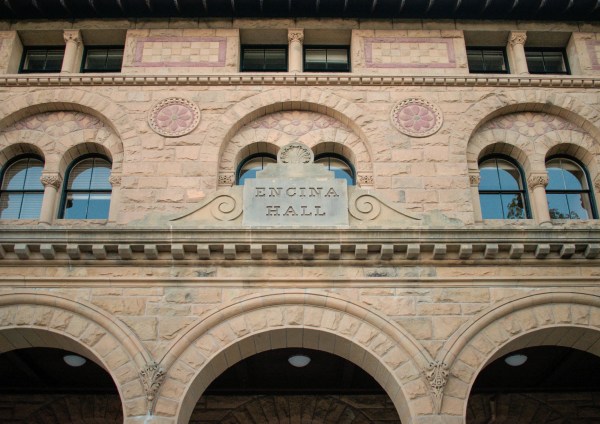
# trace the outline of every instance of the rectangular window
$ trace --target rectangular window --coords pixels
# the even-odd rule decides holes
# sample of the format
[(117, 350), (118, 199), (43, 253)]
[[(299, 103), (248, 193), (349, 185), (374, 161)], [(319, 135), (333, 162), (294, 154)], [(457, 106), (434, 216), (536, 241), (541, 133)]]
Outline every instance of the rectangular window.
[(27, 47), (24, 52), (20, 70), (21, 73), (54, 72), (60, 72), (61, 70), (64, 54), (64, 47)]
[(469, 70), (470, 73), (508, 73), (509, 71), (507, 58), (505, 49), (500, 47), (467, 47), (467, 55)]
[(82, 72), (120, 72), (121, 70), (124, 48), (116, 46), (118, 47), (86, 47), (84, 54), (84, 59), (82, 65)]
[(246, 72), (251, 72), (255, 71), (260, 72), (286, 72), (288, 68), (287, 46), (242, 46), (241, 71)]
[(325, 72), (350, 72), (349, 48), (342, 46), (329, 47), (315, 46), (308, 46), (304, 48), (304, 71)]
[(526, 48), (525, 52), (528, 69), (531, 74), (569, 74), (570, 72), (564, 50), (560, 49), (538, 49)]

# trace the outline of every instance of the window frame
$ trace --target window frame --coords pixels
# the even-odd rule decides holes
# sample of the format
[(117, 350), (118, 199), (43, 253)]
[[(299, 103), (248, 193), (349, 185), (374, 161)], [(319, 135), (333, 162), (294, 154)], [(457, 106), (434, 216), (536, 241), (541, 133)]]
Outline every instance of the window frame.
[[(476, 50), (480, 51), (482, 55), (482, 59), (484, 58), (483, 53), (484, 50), (497, 51), (501, 51), (504, 60), (504, 64), (507, 70), (503, 71), (490, 71), (486, 70), (480, 71), (471, 71), (469, 66), (469, 73), (478, 74), (510, 74), (510, 65), (508, 59), (507, 50), (505, 47), (489, 46), (466, 46), (467, 58), (467, 66), (468, 64), (468, 58), (469, 50)], [(484, 60), (481, 62), (485, 64)]]
[[(564, 159), (573, 162), (581, 168), (584, 173), (588, 187), (588, 190), (548, 190), (546, 187), (546, 195), (551, 194), (579, 194), (586, 193), (589, 199), (591, 212), (591, 217), (587, 218), (587, 220), (592, 219), (598, 219), (598, 210), (596, 206), (596, 202), (591, 178), (587, 167), (579, 160), (570, 156), (562, 154), (556, 154), (547, 158), (544, 163), (546, 171), (548, 162), (557, 159)], [(550, 218), (553, 219), (567, 219), (572, 220), (571, 218)], [(579, 220), (585, 220), (584, 218)]]
[[(237, 165), (235, 175), (235, 185), (244, 185), (239, 183), (241, 177), (240, 173), (244, 165), (254, 159), (260, 157), (264, 157), (268, 158), (273, 159), (277, 162), (277, 155), (270, 153), (262, 152), (254, 153), (246, 157)], [(263, 168), (264, 170), (264, 163)]]
[[(335, 72), (346, 73), (351, 72), (351, 65), (350, 46), (346, 45), (304, 45), (303, 48), (303, 72), (322, 72), (337, 73)], [(326, 49), (324, 50), (333, 49), (342, 49), (346, 51), (347, 55), (347, 70), (331, 70), (327, 69), (313, 70), (306, 70), (306, 52), (311, 49)], [(326, 60), (325, 64), (326, 68), (328, 63)]]
[[(39, 190), (6, 190), (2, 189), (6, 172), (11, 166), (21, 160), (28, 159), (32, 159), (39, 160), (42, 164), (42, 172), (46, 164), (45, 163), (44, 158), (39, 155), (35, 154), (22, 154), (12, 158), (4, 165), (0, 171), (0, 196), (5, 193), (35, 194), (37, 193), (42, 195), (42, 203), (45, 190), (43, 185), (40, 181), (40, 185), (43, 187)], [(35, 218), (22, 218), (20, 217), (23, 205), (23, 200), (20, 206), (19, 214), (19, 218), (2, 218), (5, 219), (37, 219)], [(39, 213), (37, 218), (39, 220)]]
[[(18, 72), (19, 74), (38, 73), (60, 73), (62, 69), (62, 65), (64, 62), (64, 58), (65, 50), (66, 46), (62, 45), (56, 46), (27, 46), (23, 48), (23, 53), (21, 59)], [(57, 70), (30, 70), (24, 68), (26, 60), (28, 53), (33, 50), (46, 50), (46, 61), (49, 50), (61, 50), (63, 54), (62, 58), (61, 65)]]
[[(105, 155), (96, 153), (88, 153), (80, 156), (74, 159), (69, 165), (65, 173), (65, 177), (62, 189), (62, 191), (59, 211), (58, 214), (58, 219), (78, 220), (97, 219), (107, 219), (110, 217), (102, 218), (65, 218), (65, 209), (67, 198), (69, 193), (86, 193), (90, 194), (95, 193), (110, 193), (110, 201), (112, 201), (112, 186), (110, 190), (86, 190), (80, 189), (72, 190), (68, 189), (71, 172), (75, 166), (86, 159), (97, 158), (107, 161), (111, 166), (111, 173), (113, 164), (109, 157)], [(89, 198), (88, 200), (88, 209), (89, 207)]]
[[(525, 218), (516, 218), (516, 220), (521, 219), (532, 219), (532, 214), (527, 187), (527, 184), (524, 170), (518, 161), (507, 155), (499, 154), (491, 154), (483, 157), (478, 161), (478, 170), (481, 174), (481, 164), (492, 159), (503, 160), (515, 166), (520, 175), (522, 190), (481, 190), (478, 186), (478, 193), (481, 211), (482, 211), (482, 219), (486, 220), (490, 219), (514, 220), (510, 218), (487, 218), (483, 217), (483, 209), (481, 206), (481, 194), (495, 194), (499, 195), (506, 194), (522, 194), (523, 198), (523, 204), (525, 211)], [(503, 211), (503, 217), (504, 215), (504, 209)]]
[[(539, 47), (540, 48), (532, 47), (525, 47), (525, 57), (529, 73), (533, 75), (571, 75), (571, 71), (567, 55), (565, 48), (561, 48)], [(538, 52), (542, 53), (542, 59), (544, 59), (543, 55), (545, 51), (546, 52), (557, 52), (561, 53), (561, 54), (565, 68), (565, 71), (561, 72), (550, 72), (545, 70), (544, 72), (531, 72), (527, 55), (528, 52)], [(545, 67), (545, 60), (544, 62), (544, 69)]]
[[(288, 72), (289, 66), (289, 46), (284, 44), (275, 44), (271, 45), (267, 44), (245, 44), (240, 46), (240, 72)], [(249, 69), (244, 66), (244, 52), (248, 49), (253, 49), (274, 50), (278, 50), (283, 49), (285, 52), (285, 69), (274, 70), (258, 69)], [(263, 61), (263, 68), (265, 63)]]
[(313, 164), (320, 160), (326, 158), (331, 158), (339, 160), (345, 163), (350, 169), (352, 173), (351, 178), (352, 176), (352, 186), (356, 186), (356, 170), (354, 166), (350, 160), (341, 154), (329, 152), (324, 152), (314, 156)]
[[(120, 73), (122, 69), (124, 54), (124, 45), (93, 45), (91, 46), (85, 46), (84, 49), (81, 63), (80, 72), (83, 73)], [(108, 50), (116, 50), (118, 49), (122, 51), (121, 59), (121, 63), (118, 70), (109, 69), (111, 70), (103, 69), (88, 69), (85, 67), (87, 59), (87, 56), (90, 50), (107, 50), (107, 58), (108, 56)], [(105, 61), (106, 64), (106, 58)]]

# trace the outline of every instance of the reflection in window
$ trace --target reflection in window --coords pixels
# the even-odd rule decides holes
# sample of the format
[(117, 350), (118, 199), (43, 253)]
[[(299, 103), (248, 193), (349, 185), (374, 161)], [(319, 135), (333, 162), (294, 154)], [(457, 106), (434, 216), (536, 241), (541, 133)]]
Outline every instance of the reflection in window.
[(241, 71), (245, 72), (252, 71), (257, 71), (286, 72), (288, 67), (287, 50), (287, 46), (242, 46)]
[(271, 154), (265, 153), (258, 153), (260, 154), (255, 154), (248, 157), (239, 165), (236, 175), (236, 180), (238, 185), (243, 185), (247, 179), (252, 178), (256, 178), (256, 173), (264, 169), (264, 167), (268, 164), (276, 163), (277, 161), (276, 156)]
[(40, 212), (43, 196), (44, 188), (40, 180), (44, 163), (39, 157), (25, 157), (17, 160), (8, 165), (3, 171), (2, 176), (2, 184), (0, 194), (0, 219), (38, 219)]
[(483, 47), (467, 47), (467, 54), (469, 73), (508, 73), (508, 69), (505, 48)]
[(533, 49), (528, 48), (525, 52), (527, 65), (528, 65), (528, 71), (532, 74), (569, 74), (569, 69), (568, 64), (563, 50)]
[(111, 187), (109, 180), (111, 169), (111, 164), (106, 158), (99, 156), (92, 156), (80, 160), (73, 165), (67, 173), (67, 182), (65, 191), (63, 197), (61, 218), (68, 219), (107, 219), (109, 211), (111, 192)]
[(124, 49), (121, 47), (91, 47), (86, 49), (82, 68), (82, 72), (119, 72), (121, 69)]
[(480, 177), (479, 192), (483, 219), (525, 219), (530, 217), (526, 202), (527, 202), (522, 173), (517, 165), (507, 159), (500, 157), (494, 157), (483, 160), (479, 165)]
[(45, 72), (60, 72), (62, 65), (64, 53), (64, 47), (30, 47), (25, 50), (22, 61), (20, 72), (24, 73)]
[(548, 200), (550, 216), (554, 219), (588, 219), (595, 218), (595, 212), (593, 206), (589, 180), (587, 173), (584, 168), (574, 161), (563, 157), (557, 157), (549, 160), (546, 164), (549, 180), (546, 190)]
[(327, 71), (332, 72), (347, 72), (350, 70), (349, 51), (348, 47), (340, 46), (342, 47), (305, 47), (304, 52), (304, 71), (312, 71), (323, 72)]
[(355, 175), (354, 168), (350, 162), (345, 158), (343, 156), (331, 153), (326, 153), (315, 156), (314, 164), (315, 163), (324, 165), (329, 170), (334, 172), (335, 179), (336, 178), (346, 179), (348, 185), (355, 185)]

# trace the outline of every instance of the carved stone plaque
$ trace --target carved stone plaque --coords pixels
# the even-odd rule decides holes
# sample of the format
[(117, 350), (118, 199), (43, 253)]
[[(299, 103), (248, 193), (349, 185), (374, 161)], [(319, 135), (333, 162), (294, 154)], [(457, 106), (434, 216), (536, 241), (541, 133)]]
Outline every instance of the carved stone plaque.
[(246, 180), (244, 188), (244, 205), (243, 224), (249, 226), (331, 226), (348, 225), (348, 199), (346, 180), (330, 178), (305, 178), (259, 178)]

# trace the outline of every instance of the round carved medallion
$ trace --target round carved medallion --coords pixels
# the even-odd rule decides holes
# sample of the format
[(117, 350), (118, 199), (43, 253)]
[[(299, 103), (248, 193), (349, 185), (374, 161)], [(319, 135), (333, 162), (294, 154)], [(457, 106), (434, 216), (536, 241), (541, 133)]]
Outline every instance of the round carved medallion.
[(441, 127), (443, 120), (441, 110), (435, 105), (423, 99), (417, 98), (410, 98), (397, 103), (392, 109), (390, 117), (392, 123), (400, 132), (413, 137), (427, 137), (437, 132)]
[(197, 106), (193, 103), (185, 99), (179, 98), (167, 98), (157, 103), (150, 112), (148, 120), (150, 127), (158, 134), (168, 137), (178, 137), (189, 133), (195, 129), (200, 120), (200, 112)]
[(290, 144), (283, 146), (279, 152), (278, 157), (278, 163), (295, 164), (312, 163), (314, 159), (314, 155), (311, 149), (307, 146), (301, 143), (290, 143)]

